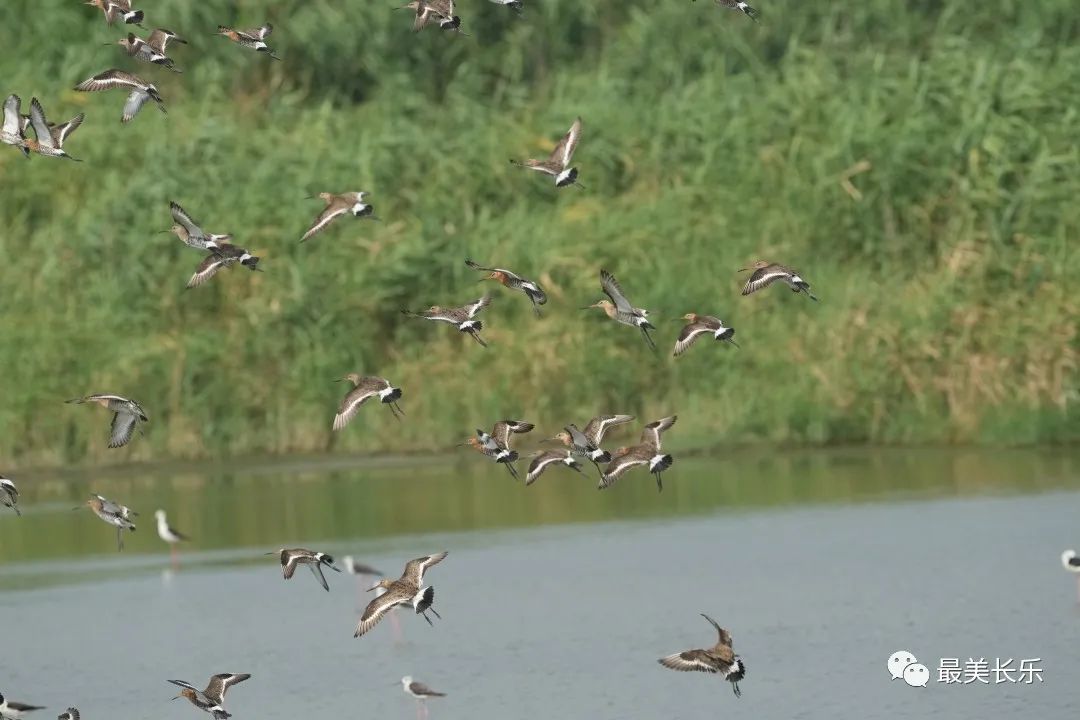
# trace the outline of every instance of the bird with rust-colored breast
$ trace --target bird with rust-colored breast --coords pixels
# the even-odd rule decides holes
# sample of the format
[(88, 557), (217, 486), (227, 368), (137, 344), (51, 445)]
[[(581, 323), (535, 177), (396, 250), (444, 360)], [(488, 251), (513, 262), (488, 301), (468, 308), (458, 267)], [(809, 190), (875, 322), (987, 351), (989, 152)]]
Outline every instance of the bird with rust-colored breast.
[(491, 297), (486, 294), (477, 300), (464, 306), (453, 308), (444, 308), (440, 306), (432, 306), (428, 310), (418, 312), (407, 310), (401, 310), (406, 316), (415, 317), (438, 322), (443, 322), (453, 325), (461, 332), (467, 334), (483, 347), (488, 345), (481, 337), (479, 333), (483, 328), (483, 323), (475, 317), (491, 303)]
[(526, 295), (532, 304), (534, 312), (537, 317), (541, 316), (540, 306), (547, 302), (547, 295), (535, 281), (528, 280), (507, 269), (486, 267), (480, 265), (469, 259), (465, 259), (465, 265), (471, 269), (490, 273), (479, 281), (494, 280), (510, 290), (521, 291)]
[(749, 268), (740, 269), (739, 272), (753, 271), (744, 286), (741, 294), (745, 296), (779, 281), (785, 284), (795, 293), (805, 293), (811, 300), (818, 301), (817, 297), (810, 292), (810, 284), (803, 279), (798, 272), (788, 267), (764, 260), (758, 260)]

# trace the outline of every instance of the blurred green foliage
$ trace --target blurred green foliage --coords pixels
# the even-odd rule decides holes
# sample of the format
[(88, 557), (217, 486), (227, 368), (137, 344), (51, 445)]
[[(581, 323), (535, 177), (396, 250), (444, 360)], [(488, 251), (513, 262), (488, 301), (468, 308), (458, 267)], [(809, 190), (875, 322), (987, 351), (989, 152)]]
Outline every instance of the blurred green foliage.
[[(528, 418), (546, 434), (600, 412), (632, 412), (645, 421), (677, 411), (673, 448), (765, 441), (790, 443), (1065, 443), (1079, 438), (1079, 247), (1080, 23), (1071, 0), (868, 0), (857, 4), (761, 2), (762, 24), (708, 3), (536, 0), (521, 19), (494, 3), (469, 0), (458, 7), (468, 38), (430, 28), (416, 35), (394, 2), (146, 0), (147, 26), (172, 28), (191, 43), (169, 47), (183, 75), (136, 63), (108, 43), (126, 32), (75, 0), (7, 0), (0, 9), (0, 92), (39, 97), (53, 121), (85, 111), (88, 119), (66, 147), (82, 164), (0, 151), (0, 455), (5, 467), (263, 453), (437, 449), (503, 416)], [(525, 298), (493, 285), (485, 351), (450, 328), (402, 318), (400, 309), (465, 303), (482, 292), (464, 258), (511, 268), (541, 282), (551, 297), (538, 321)], [(264, 259), (265, 274), (233, 268), (196, 291), (183, 288), (200, 257), (166, 234), (170, 199)], [(344, 387), (331, 381), (349, 371), (384, 375), (404, 388), (405, 423), (372, 405), (336, 438), (329, 426)], [(598, 299), (600, 267), (614, 271), (635, 304), (654, 310), (663, 356), (650, 356), (637, 332), (577, 309)], [(61, 402), (89, 392), (115, 392), (139, 399), (152, 417), (148, 433), (120, 452), (105, 449), (107, 415)], [(126, 128), (119, 123), (123, 92), (75, 93), (74, 84), (111, 66), (131, 70), (158, 84), (170, 114), (148, 107)], [(510, 166), (507, 158), (544, 154), (579, 114), (586, 128), (575, 161), (586, 189), (555, 190), (549, 180)], [(296, 242), (322, 205), (309, 194), (367, 189), (383, 223), (345, 219), (307, 244)], [(792, 265), (815, 286), (817, 305), (778, 287), (742, 298), (737, 269), (760, 257)], [(702, 341), (677, 362), (668, 357), (682, 313), (717, 314), (737, 328), (741, 351)], [(279, 63), (213, 36), (216, 24), (251, 26), (272, 21)]]

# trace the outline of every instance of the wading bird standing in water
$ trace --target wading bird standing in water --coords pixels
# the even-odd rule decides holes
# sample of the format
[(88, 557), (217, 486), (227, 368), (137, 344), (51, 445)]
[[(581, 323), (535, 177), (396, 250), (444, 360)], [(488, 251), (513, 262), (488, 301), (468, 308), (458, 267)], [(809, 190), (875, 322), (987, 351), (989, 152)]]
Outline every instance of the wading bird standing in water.
[(401, 680), (404, 692), (409, 695), (417, 699), (417, 716), (419, 720), (427, 717), (428, 711), (425, 701), (429, 698), (436, 697), (443, 697), (447, 694), (434, 690), (422, 683), (414, 681), (411, 676), (405, 676)]
[(35, 706), (19, 702), (11, 701), (8, 700), (0, 693), (0, 718), (7, 720), (20, 720), (25, 713), (37, 710), (44, 709), (44, 706)]
[(703, 617), (715, 628), (718, 634), (718, 642), (710, 649), (691, 649), (661, 658), (657, 661), (667, 668), (679, 671), (698, 671), (718, 674), (732, 684), (733, 691), (737, 698), (742, 695), (738, 684), (745, 676), (746, 668), (740, 657), (733, 651), (731, 634), (710, 617), (702, 613)]
[(1069, 549), (1063, 552), (1061, 558), (1062, 565), (1066, 571), (1076, 574), (1078, 585), (1078, 602), (1080, 602), (1080, 558), (1074, 550)]
[(164, 510), (159, 509), (155, 512), (155, 516), (157, 524), (157, 530), (159, 537), (169, 545), (171, 566), (175, 569), (179, 567), (179, 556), (177, 548), (179, 543), (190, 539), (169, 525)]

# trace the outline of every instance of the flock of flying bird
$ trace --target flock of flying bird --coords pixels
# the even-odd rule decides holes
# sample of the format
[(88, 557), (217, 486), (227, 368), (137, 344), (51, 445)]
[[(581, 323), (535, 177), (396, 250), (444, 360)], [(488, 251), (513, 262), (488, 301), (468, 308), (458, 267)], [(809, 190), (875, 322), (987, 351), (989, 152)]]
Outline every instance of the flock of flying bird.
[[(580, 458), (592, 462), (600, 476), (599, 489), (607, 488), (633, 467), (647, 467), (662, 491), (661, 474), (673, 464), (672, 456), (662, 452), (661, 435), (676, 423), (676, 415), (645, 424), (638, 443), (609, 452), (600, 447), (608, 431), (635, 420), (633, 415), (597, 415), (581, 429), (572, 423), (548, 440), (564, 447), (533, 454), (524, 482), (529, 486), (548, 468), (559, 464), (583, 474)], [(31, 99), (29, 116), (21, 113), (21, 97), (12, 93), (4, 102), (0, 142), (17, 147), (22, 153), (71, 159), (63, 145), (85, 120), (82, 112), (63, 124), (50, 123), (38, 98)], [(364, 635), (396, 608), (410, 607), (432, 625), (434, 587), (424, 585), (424, 573), (447, 556), (445, 551), (409, 561), (398, 580), (381, 579), (369, 589), (377, 593), (359, 618), (353, 637)], [(206, 254), (187, 283), (190, 289), (201, 285), (225, 268), (238, 264), (257, 272), (260, 258), (232, 242), (233, 235), (210, 233), (176, 202), (169, 203), (173, 226), (168, 230), (188, 246)], [(674, 670), (716, 673), (730, 682), (737, 697), (746, 666), (733, 650), (731, 636), (710, 617), (703, 615), (718, 633), (717, 643), (706, 649), (693, 649), (660, 658), (659, 663)], [(400, 420), (402, 391), (383, 378), (350, 373), (341, 379), (354, 385), (341, 402), (332, 424), (335, 431), (345, 428), (365, 402), (376, 397)], [(149, 100), (167, 112), (156, 86), (127, 71), (110, 69), (91, 77), (74, 88), (87, 93), (121, 88), (128, 92), (120, 121), (128, 124)], [(600, 286), (606, 297), (582, 309), (600, 308), (610, 320), (638, 329), (649, 348), (656, 352), (648, 310), (634, 306), (615, 277), (606, 270), (600, 270)], [(488, 432), (480, 428), (463, 443), (505, 467), (516, 480), (519, 455), (511, 446), (513, 435), (531, 432), (535, 425), (519, 420), (500, 420)], [(97, 404), (112, 412), (108, 447), (117, 448), (127, 445), (148, 415), (136, 401), (114, 394), (95, 394), (67, 401), (73, 404)], [(578, 117), (547, 158), (510, 162), (552, 177), (556, 187), (578, 186), (578, 169), (570, 164), (582, 134), (582, 121)], [(318, 194), (325, 206), (299, 240), (305, 242), (345, 215), (378, 220), (363, 191)], [(246, 673), (214, 674), (202, 691), (184, 680), (168, 680), (181, 688), (179, 696), (219, 720), (230, 717), (222, 705), (227, 689), (252, 677)], [(487, 294), (463, 306), (402, 312), (407, 316), (449, 324), (486, 348), (478, 315), (492, 302)], [(166, 52), (170, 44), (188, 42), (173, 32), (158, 27), (144, 40), (131, 33), (116, 42), (133, 59), (181, 73)], [(794, 269), (760, 260), (742, 271), (752, 272), (742, 290), (743, 296), (778, 282), (816, 301), (808, 283)], [(678, 357), (703, 336), (736, 346), (735, 331), (715, 316), (688, 313), (672, 354)], [(278, 555), (284, 579), (291, 579), (298, 565), (306, 565), (326, 591), (330, 591), (323, 568), (341, 572), (330, 555), (302, 548), (283, 548), (268, 554)], [(466, 265), (505, 287), (526, 295), (537, 317), (549, 298), (539, 284), (505, 268), (485, 267), (467, 258)], [(415, 11), (414, 29), (418, 31), (431, 24), (461, 33), (454, 0), (413, 0), (401, 8)], [(116, 528), (118, 550), (123, 550), (123, 532), (135, 530), (133, 509), (94, 493), (85, 503), (101, 520)], [(216, 33), (239, 45), (280, 60), (265, 41), (274, 28), (268, 23), (249, 31), (220, 26)], [(142, 25), (144, 12), (132, 8), (130, 0), (89, 0), (85, 3), (101, 10), (108, 24)], [(10, 701), (0, 695), (0, 719), (15, 720), (40, 707)], [(19, 514), (17, 487), (11, 479), (0, 476), (0, 503)], [(156, 513), (159, 536), (172, 547), (187, 538), (169, 525), (163, 510)], [(404, 691), (419, 700), (443, 695), (407, 676), (401, 680)], [(738, 9), (756, 22), (759, 13), (742, 0), (714, 0), (722, 7)], [(347, 558), (349, 572), (360, 575), (378, 573)], [(490, 0), (522, 13), (522, 0)], [(70, 707), (59, 720), (79, 720), (79, 710)]]

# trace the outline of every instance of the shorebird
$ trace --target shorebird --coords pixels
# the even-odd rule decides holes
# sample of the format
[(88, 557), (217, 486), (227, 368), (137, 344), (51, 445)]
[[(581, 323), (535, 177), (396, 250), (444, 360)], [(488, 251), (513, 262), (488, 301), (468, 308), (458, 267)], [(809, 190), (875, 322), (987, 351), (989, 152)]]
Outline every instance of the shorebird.
[(415, 11), (413, 31), (419, 32), (431, 22), (437, 22), (440, 29), (457, 31), (463, 35), (469, 35), (460, 30), (461, 18), (454, 13), (456, 8), (454, 0), (411, 0), (410, 2), (396, 9), (410, 9)]
[(716, 4), (721, 7), (735, 10), (739, 10), (755, 22), (759, 22), (759, 12), (747, 3), (742, 0), (715, 0)]
[(130, 441), (139, 422), (149, 422), (145, 412), (137, 402), (117, 395), (105, 394), (94, 394), (83, 397), (66, 400), (68, 404), (96, 403), (114, 412), (110, 427), (110, 438), (108, 448), (118, 448), (124, 446)]
[(557, 463), (562, 464), (582, 474), (581, 466), (574, 458), (571, 450), (551, 450), (536, 454), (529, 466), (525, 480), (525, 486), (531, 485), (550, 466)]
[(252, 675), (245, 673), (238, 674), (226, 673), (211, 676), (206, 688), (201, 691), (183, 680), (168, 680), (168, 682), (183, 688), (180, 693), (171, 700), (186, 698), (192, 704), (204, 711), (209, 713), (217, 720), (223, 720), (232, 716), (223, 709), (224, 698), (228, 689), (232, 686), (249, 679)]
[(251, 48), (259, 52), (264, 53), (276, 60), (281, 60), (264, 41), (273, 32), (273, 26), (268, 22), (257, 28), (246, 30), (238, 30), (224, 26), (218, 26), (217, 34), (225, 37), (241, 46)]
[(633, 421), (635, 417), (631, 415), (603, 415), (592, 418), (586, 425), (584, 430), (580, 430), (573, 424), (566, 425), (564, 430), (549, 439), (561, 442), (577, 455), (588, 458), (599, 469), (598, 463), (606, 463), (611, 461), (611, 455), (600, 447), (606, 432), (613, 427)]
[(176, 68), (173, 60), (166, 56), (166, 47), (170, 41), (187, 44), (185, 40), (170, 30), (159, 28), (151, 32), (147, 40), (139, 38), (130, 32), (127, 37), (106, 45), (117, 44), (124, 48), (128, 55), (140, 61), (162, 66), (174, 72), (183, 72)]
[(0, 142), (18, 147), (24, 155), (28, 157), (30, 152), (26, 144), (25, 130), (29, 123), (28, 119), (21, 114), (21, 98), (15, 94), (11, 94), (5, 100), (3, 108), (3, 122), (0, 128)]
[(158, 509), (155, 513), (158, 534), (161, 539), (169, 544), (171, 562), (174, 567), (178, 565), (177, 545), (181, 542), (190, 540), (190, 538), (176, 530), (168, 524), (166, 514), (164, 510)]
[(343, 557), (341, 561), (346, 571), (350, 574), (362, 577), (366, 576), (375, 577), (381, 577), (383, 573), (371, 566), (357, 561), (351, 554)]
[(533, 424), (517, 420), (503, 420), (496, 422), (490, 434), (481, 429), (476, 429), (476, 434), (461, 445), (468, 445), (491, 458), (497, 463), (505, 465), (513, 478), (518, 478), (519, 476), (513, 464), (519, 457), (518, 453), (510, 448), (512, 434), (522, 434), (530, 432), (535, 426)]
[(658, 492), (662, 491), (662, 472), (672, 466), (673, 460), (672, 455), (662, 453), (661, 434), (675, 424), (677, 416), (673, 415), (645, 425), (639, 443), (634, 446), (619, 448), (611, 455), (612, 459), (602, 472), (599, 489), (607, 489), (620, 477), (634, 467), (646, 465), (656, 480)]
[(170, 210), (174, 223), (170, 229), (160, 232), (165, 233), (173, 233), (185, 244), (193, 249), (207, 251), (216, 251), (220, 244), (232, 239), (232, 234), (220, 234), (206, 233), (198, 223), (175, 201), (170, 201)]
[(25, 713), (37, 710), (44, 709), (44, 706), (35, 706), (8, 700), (0, 693), (0, 717), (9, 720), (20, 720)]
[(186, 285), (188, 289), (194, 288), (203, 284), (215, 275), (222, 269), (238, 263), (254, 271), (262, 271), (257, 267), (261, 257), (251, 255), (246, 249), (224, 242), (216, 241), (216, 246), (200, 263)]
[(408, 316), (449, 323), (457, 327), (460, 332), (466, 333), (482, 346), (487, 347), (486, 343), (479, 334), (483, 327), (482, 322), (475, 319), (476, 315), (490, 304), (492, 298), (487, 294), (470, 304), (455, 308), (443, 308), (439, 306), (432, 306), (427, 311), (416, 312), (402, 309), (402, 313)]
[(564, 187), (572, 184), (584, 189), (577, 181), (578, 170), (570, 165), (571, 160), (581, 136), (582, 124), (581, 118), (577, 117), (567, 133), (556, 146), (547, 160), (528, 159), (523, 162), (511, 159), (511, 164), (545, 173), (554, 177), (556, 187)]
[(278, 555), (285, 581), (291, 579), (298, 565), (306, 564), (325, 590), (329, 592), (329, 586), (321, 568), (325, 566), (337, 572), (342, 572), (339, 568), (335, 566), (333, 558), (328, 554), (303, 548), (287, 549), (283, 548), (276, 551), (266, 553), (266, 555)]
[(121, 123), (129, 123), (148, 100), (153, 100), (162, 114), (167, 112), (163, 101), (154, 85), (144, 81), (137, 76), (117, 69), (110, 69), (88, 79), (76, 86), (75, 90), (85, 92), (95, 92), (118, 88), (131, 89), (125, 102), (121, 119)]
[(674, 347), (673, 356), (678, 356), (683, 353), (703, 334), (712, 334), (717, 341), (727, 341), (736, 347), (740, 347), (734, 340), (735, 330), (724, 325), (723, 321), (713, 316), (701, 315), (689, 313), (679, 318), (688, 322), (681, 331)]
[(523, 14), (523, 2), (520, 0), (489, 0), (493, 3), (508, 7), (514, 11), (517, 15), (522, 16)]
[(323, 192), (314, 197), (318, 197), (326, 203), (326, 207), (316, 218), (313, 223), (301, 238), (300, 242), (304, 242), (313, 236), (324, 230), (337, 218), (347, 213), (351, 213), (354, 217), (370, 217), (370, 219), (378, 219), (373, 216), (374, 209), (373, 205), (364, 203), (363, 199), (368, 193), (361, 191), (355, 191), (338, 194)]
[(582, 309), (602, 308), (608, 317), (620, 323), (640, 328), (647, 345), (655, 352), (656, 347), (647, 330), (656, 328), (647, 319), (648, 311), (642, 308), (636, 308), (631, 305), (621, 287), (613, 275), (605, 270), (601, 270), (600, 274), (602, 290), (609, 297)]
[(418, 718), (422, 718), (427, 717), (428, 712), (425, 702), (428, 698), (437, 697), (446, 697), (445, 693), (435, 691), (423, 683), (417, 682), (410, 676), (404, 676), (401, 680), (404, 692), (409, 695), (417, 699), (418, 706), (417, 710)]
[(132, 9), (130, 0), (87, 0), (85, 4), (102, 10), (108, 25), (113, 25), (118, 19), (127, 24), (133, 24), (142, 28), (141, 22), (144, 18), (144, 12)]
[(82, 124), (85, 115), (81, 112), (69, 121), (58, 125), (48, 123), (41, 105), (35, 96), (31, 101), (31, 111), (29, 117), (29, 125), (34, 131), (36, 139), (23, 138), (23, 147), (40, 155), (66, 158), (78, 162), (63, 149), (64, 140)]
[(80, 720), (80, 715), (79, 710), (73, 707), (69, 707), (66, 711), (58, 716), (58, 720)]
[(127, 506), (110, 500), (99, 494), (94, 493), (93, 497), (100, 501), (104, 511), (110, 514), (118, 515), (125, 520), (130, 520), (139, 514)]
[(123, 541), (123, 531), (128, 530), (134, 532), (137, 527), (128, 519), (131, 515), (130, 509), (112, 502), (99, 495), (95, 495), (85, 501), (84, 505), (88, 507), (103, 521), (117, 528), (117, 541), (118, 551), (122, 551), (124, 546)]
[(423, 587), (423, 580), (426, 570), (443, 560), (449, 552), (445, 551), (439, 553), (411, 560), (405, 566), (402, 576), (396, 580), (381, 579), (370, 590), (382, 588), (386, 591), (371, 601), (367, 606), (359, 621), (353, 637), (358, 637), (368, 632), (393, 608), (398, 606), (411, 605), (418, 614), (422, 614), (430, 625), (434, 625), (425, 612), (430, 609), (437, 617), (442, 618), (433, 608), (434, 590), (431, 586)]
[(490, 273), (480, 281), (493, 280), (498, 282), (508, 289), (522, 291), (529, 299), (533, 306), (534, 312), (538, 318), (541, 314), (539, 306), (544, 305), (547, 301), (546, 293), (542, 290), (536, 282), (527, 280), (508, 269), (483, 267), (471, 260), (466, 258), (465, 263), (469, 268)]
[(0, 476), (0, 504), (13, 510), (17, 516), (21, 516), (21, 512), (17, 506), (19, 493), (17, 488), (13, 481), (3, 476)]
[(742, 292), (744, 296), (763, 288), (779, 280), (785, 283), (796, 293), (803, 292), (812, 300), (817, 301), (817, 297), (810, 292), (810, 285), (800, 277), (797, 272), (784, 266), (763, 260), (758, 260), (749, 268), (740, 269), (739, 272), (753, 271), (743, 288)]
[(745, 664), (733, 650), (731, 634), (710, 617), (702, 613), (703, 617), (715, 628), (718, 634), (718, 642), (709, 649), (691, 649), (661, 658), (657, 661), (665, 667), (679, 671), (696, 671), (718, 673), (732, 684), (734, 694), (738, 697), (742, 695), (738, 683), (745, 677), (746, 669)]
[(1066, 571), (1076, 574), (1078, 585), (1078, 602), (1080, 602), (1080, 558), (1074, 550), (1070, 549), (1063, 552), (1061, 556), (1062, 565)]
[(401, 389), (395, 387), (386, 379), (373, 376), (362, 376), (356, 373), (351, 373), (338, 380), (351, 382), (354, 386), (346, 395), (341, 402), (332, 426), (335, 431), (344, 428), (356, 415), (361, 405), (371, 398), (377, 396), (382, 404), (387, 404), (395, 418), (400, 419), (403, 413), (397, 403), (402, 395)]

